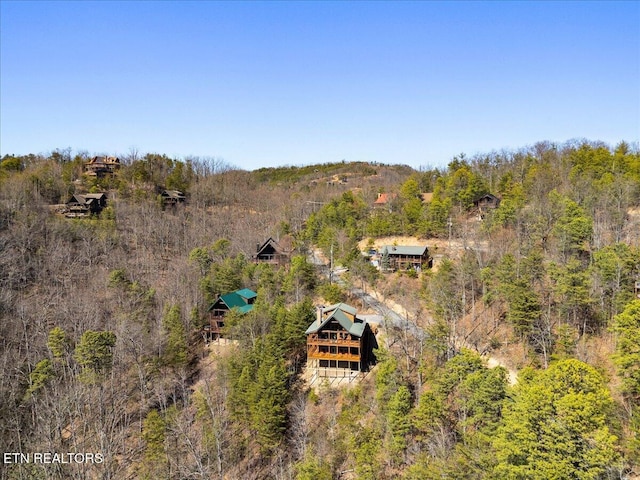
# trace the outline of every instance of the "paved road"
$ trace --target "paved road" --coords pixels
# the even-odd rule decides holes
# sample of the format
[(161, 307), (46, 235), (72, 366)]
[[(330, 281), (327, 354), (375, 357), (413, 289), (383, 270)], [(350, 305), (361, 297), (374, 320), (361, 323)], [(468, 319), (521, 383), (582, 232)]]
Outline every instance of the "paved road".
[[(424, 340), (427, 334), (424, 330), (406, 318), (399, 314), (387, 305), (370, 294), (361, 289), (347, 284), (341, 277), (346, 270), (342, 269), (335, 269), (332, 275), (330, 271), (329, 263), (320, 250), (314, 250), (309, 256), (310, 262), (319, 267), (323, 274), (332, 281), (348, 289), (352, 295), (356, 296), (362, 299), (363, 303), (378, 313), (382, 319), (381, 323), (386, 329), (390, 326), (406, 331), (421, 340)], [(495, 357), (488, 355), (482, 355), (486, 360), (489, 367), (501, 366), (507, 369), (509, 382), (512, 385), (517, 382), (517, 372), (509, 367), (501, 360)], [(466, 348), (472, 349), (468, 344)]]
[(335, 283), (349, 290), (352, 295), (362, 299), (364, 304), (376, 312), (381, 318), (381, 322), (385, 328), (392, 326), (402, 330), (406, 330), (413, 335), (421, 339), (426, 335), (424, 331), (414, 323), (410, 321), (370, 294), (356, 287), (348, 285), (342, 276), (346, 271), (346, 269), (334, 268), (332, 276), (327, 260), (320, 250), (313, 250), (309, 257), (310, 262), (319, 267), (325, 276)]
[(417, 325), (401, 315), (373, 296), (356, 287), (351, 287), (350, 290), (353, 295), (362, 299), (363, 303), (378, 313), (383, 319), (383, 324), (387, 329), (390, 326), (403, 330), (422, 340), (425, 338), (426, 334), (423, 329), (417, 326)]

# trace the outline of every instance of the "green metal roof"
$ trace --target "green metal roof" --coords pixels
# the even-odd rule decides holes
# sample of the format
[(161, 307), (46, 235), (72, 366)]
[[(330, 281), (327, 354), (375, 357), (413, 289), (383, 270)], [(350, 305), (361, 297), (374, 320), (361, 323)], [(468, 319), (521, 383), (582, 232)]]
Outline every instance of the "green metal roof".
[(243, 313), (247, 313), (253, 309), (253, 304), (248, 304), (241, 307), (236, 307), (239, 312), (245, 314)]
[(238, 290), (234, 292), (236, 294), (247, 300), (252, 299), (257, 297), (257, 293), (249, 289), (245, 288), (244, 289)]
[(207, 309), (210, 311), (214, 308), (214, 306), (220, 302), (224, 303), (228, 308), (230, 310), (234, 308), (238, 309), (242, 313), (246, 313), (252, 310), (254, 304), (248, 304), (248, 300), (258, 297), (256, 293), (248, 289), (242, 289), (222, 295)]
[(239, 296), (236, 292), (232, 292), (221, 296), (220, 298), (230, 309), (236, 307), (242, 307), (248, 304), (240, 295)]
[(381, 250), (381, 252), (387, 251), (389, 255), (401, 255), (422, 256), (426, 254), (427, 250), (427, 246), (384, 246)]
[(329, 322), (334, 319), (348, 332), (353, 335), (359, 337), (363, 335), (365, 327), (365, 321), (356, 322), (352, 322), (350, 318), (344, 313), (346, 312), (355, 316), (357, 310), (353, 307), (342, 303), (322, 308), (322, 313), (332, 311), (332, 313), (320, 321), (317, 319), (311, 324), (305, 332), (305, 334), (314, 333), (318, 331)]
[(355, 316), (357, 312), (357, 309), (347, 304), (343, 303), (339, 303), (324, 307), (322, 308), (323, 312), (327, 312), (333, 310), (339, 309), (350, 314)]

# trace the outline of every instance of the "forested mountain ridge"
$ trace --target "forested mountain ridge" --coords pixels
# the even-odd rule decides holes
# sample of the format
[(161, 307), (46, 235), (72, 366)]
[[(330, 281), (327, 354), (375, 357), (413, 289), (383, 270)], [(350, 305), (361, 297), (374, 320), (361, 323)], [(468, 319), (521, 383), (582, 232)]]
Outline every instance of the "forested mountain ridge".
[[(3, 452), (85, 452), (103, 455), (103, 463), (6, 463), (2, 478), (494, 478), (631, 478), (638, 473), (638, 424), (640, 302), (634, 299), (634, 285), (640, 278), (640, 155), (623, 142), (614, 148), (595, 142), (576, 142), (563, 145), (543, 143), (519, 151), (453, 159), (446, 169), (412, 169), (401, 166), (342, 163), (244, 172), (212, 159), (178, 160), (155, 154), (126, 158), (117, 174), (92, 178), (82, 174), (87, 157), (60, 150), (48, 156), (4, 156), (0, 161), (0, 317), (3, 327), (0, 391), (0, 443)], [(406, 307), (406, 318), (428, 334), (416, 339), (392, 328), (381, 328), (377, 367), (358, 384), (340, 391), (323, 386), (309, 391), (301, 376), (305, 361), (305, 330), (314, 318), (314, 301), (359, 303), (346, 288), (326, 283), (305, 256), (316, 245), (348, 268), (351, 283), (365, 283)], [(362, 256), (357, 242), (389, 235), (408, 235), (441, 245), (432, 271), (379, 274)], [(258, 301), (249, 315), (230, 315), (227, 325), (228, 346), (205, 347), (200, 334), (208, 305), (216, 296), (242, 287), (258, 292)], [(72, 193), (107, 191), (108, 205), (97, 218), (67, 219), (51, 213), (47, 205), (64, 203)], [(252, 263), (255, 246), (270, 237), (290, 237), (298, 252), (287, 269)], [(504, 368), (488, 369), (477, 352), (460, 348), (461, 343), (504, 356), (520, 371), (517, 386), (508, 386)], [(188, 203), (164, 210), (157, 194), (162, 188), (184, 191)], [(488, 192), (502, 199), (497, 209), (479, 213), (474, 201)], [(386, 209), (371, 208), (380, 192), (397, 193)]]

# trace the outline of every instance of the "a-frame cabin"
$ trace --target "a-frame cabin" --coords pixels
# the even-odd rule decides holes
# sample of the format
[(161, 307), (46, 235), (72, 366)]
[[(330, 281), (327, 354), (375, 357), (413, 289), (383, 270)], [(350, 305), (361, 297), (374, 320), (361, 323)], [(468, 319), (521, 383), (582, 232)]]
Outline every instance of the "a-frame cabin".
[(256, 253), (254, 257), (256, 263), (266, 263), (278, 265), (283, 265), (289, 262), (290, 253), (270, 236), (262, 245), (261, 245), (257, 245)]

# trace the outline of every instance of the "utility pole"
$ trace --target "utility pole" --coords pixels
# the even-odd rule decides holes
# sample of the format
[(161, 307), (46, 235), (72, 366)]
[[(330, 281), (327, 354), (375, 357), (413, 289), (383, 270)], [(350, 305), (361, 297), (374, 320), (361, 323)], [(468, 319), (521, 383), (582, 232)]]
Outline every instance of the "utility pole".
[(330, 284), (332, 284), (333, 274), (333, 243), (331, 244), (330, 253), (330, 269), (329, 276)]

